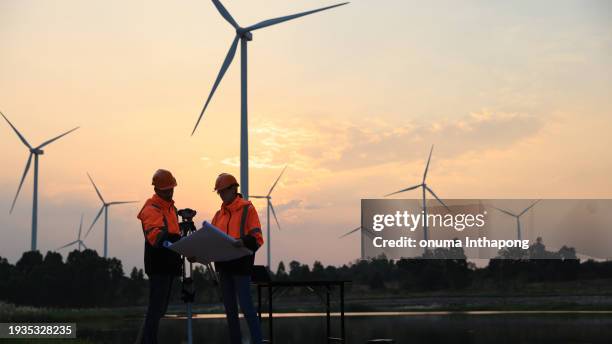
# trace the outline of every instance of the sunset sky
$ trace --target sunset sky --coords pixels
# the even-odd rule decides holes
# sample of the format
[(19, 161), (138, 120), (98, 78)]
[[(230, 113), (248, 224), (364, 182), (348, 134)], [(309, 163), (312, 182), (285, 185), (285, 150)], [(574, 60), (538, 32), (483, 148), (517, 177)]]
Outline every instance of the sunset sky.
[[(251, 194), (265, 194), (286, 163), (289, 167), (272, 196), (282, 229), (272, 226), (274, 268), (279, 260), (342, 264), (359, 256), (358, 235), (339, 240), (338, 236), (360, 224), (360, 198), (375, 198), (419, 182), (430, 145), (435, 144), (429, 181), (441, 198), (612, 198), (612, 156), (609, 151), (612, 126), (612, 1), (391, 1), (357, 0), (346, 6), (253, 32), (254, 39), (249, 46), (249, 105)], [(152, 193), (151, 176), (158, 167), (172, 170), (179, 182), (175, 195), (177, 206), (198, 209), (197, 221), (210, 219), (221, 203), (212, 189), (216, 175), (224, 171), (238, 175), (240, 90), (239, 52), (193, 138), (190, 133), (234, 35), (233, 29), (222, 19), (210, 1), (43, 1), (5, 0), (0, 2), (0, 109), (34, 146), (77, 125), (82, 128), (45, 148), (40, 160), (39, 249), (46, 252), (75, 239), (81, 212), (87, 229), (101, 205), (85, 174), (89, 171), (107, 200), (137, 200), (141, 203), (110, 208), (109, 254), (123, 260), (125, 269), (142, 265), (143, 238), (136, 212)], [(30, 245), (32, 174), (31, 170), (12, 215), (8, 212), (29, 153), (3, 119), (0, 124), (0, 256), (14, 263)], [(261, 20), (330, 5), (333, 1), (227, 0), (223, 2), (240, 25), (247, 26)], [(85, 243), (102, 253), (103, 221), (98, 222)], [(265, 202), (254, 200), (261, 218), (265, 222)], [(265, 262), (265, 250), (256, 259)]]

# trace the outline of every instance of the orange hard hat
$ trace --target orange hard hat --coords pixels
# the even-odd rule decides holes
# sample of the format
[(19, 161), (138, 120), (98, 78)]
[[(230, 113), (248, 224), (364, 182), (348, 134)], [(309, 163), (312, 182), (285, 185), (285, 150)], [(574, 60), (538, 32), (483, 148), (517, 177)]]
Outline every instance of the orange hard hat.
[(233, 175), (226, 173), (221, 173), (217, 178), (215, 184), (214, 191), (218, 191), (234, 185), (239, 186), (239, 185), (236, 179)]
[(170, 189), (176, 187), (177, 185), (176, 179), (173, 176), (170, 171), (162, 169), (158, 169), (154, 174), (152, 179), (152, 183), (157, 189), (164, 190)]

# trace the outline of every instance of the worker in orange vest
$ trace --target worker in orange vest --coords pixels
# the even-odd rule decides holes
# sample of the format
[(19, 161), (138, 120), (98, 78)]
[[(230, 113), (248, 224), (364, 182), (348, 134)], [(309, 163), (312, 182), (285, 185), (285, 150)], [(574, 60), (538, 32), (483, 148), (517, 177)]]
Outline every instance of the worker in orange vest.
[(238, 301), (249, 327), (252, 344), (262, 344), (262, 336), (259, 320), (254, 307), (250, 291), (250, 276), (255, 257), (255, 251), (264, 243), (259, 218), (255, 208), (251, 202), (242, 198), (241, 194), (237, 191), (239, 185), (235, 177), (230, 174), (222, 173), (217, 177), (214, 189), (223, 201), (220, 210), (217, 211), (212, 220), (212, 224), (237, 240), (235, 246), (245, 246), (254, 253), (228, 262), (215, 262), (215, 268), (219, 275), (228, 326), (232, 344), (242, 344), (238, 314), (237, 301)]
[(162, 246), (165, 241), (174, 242), (181, 238), (177, 212), (173, 199), (174, 189), (177, 185), (176, 179), (168, 170), (160, 169), (155, 172), (152, 179), (155, 194), (147, 200), (137, 217), (142, 223), (142, 227), (145, 240), (144, 259), (145, 271), (149, 278), (149, 294), (148, 307), (145, 320), (138, 339), (136, 343), (157, 343), (157, 334), (160, 320), (166, 312), (170, 295), (170, 290), (175, 278), (181, 274), (183, 261), (179, 254)]

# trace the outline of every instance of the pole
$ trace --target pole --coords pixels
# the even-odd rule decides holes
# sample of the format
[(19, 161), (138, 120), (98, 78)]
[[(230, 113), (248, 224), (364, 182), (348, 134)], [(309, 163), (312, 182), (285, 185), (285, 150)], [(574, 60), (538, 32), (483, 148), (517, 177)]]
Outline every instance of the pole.
[(108, 206), (106, 205), (104, 205), (104, 258), (107, 258), (107, 248), (108, 230)]
[(34, 172), (33, 195), (32, 219), (32, 223), (31, 249), (34, 252), (37, 248), (37, 221), (38, 187), (38, 157), (39, 159), (38, 153), (35, 153), (34, 162)]
[(268, 197), (267, 202), (267, 234), (266, 232), (267, 238), (267, 260), (268, 270), (271, 271), (271, 241), (270, 236), (271, 238), (270, 231), (270, 200)]
[(518, 240), (521, 240), (522, 234), (521, 236), (521, 231), (520, 218), (521, 217), (517, 216), (517, 230)]
[(426, 188), (425, 184), (423, 184), (422, 189), (423, 202), (424, 222), (423, 226), (424, 230), (424, 240), (427, 241), (428, 239), (428, 234), (427, 217), (426, 198)]
[(241, 39), (241, 126), (240, 149), (240, 178), (241, 192), (244, 199), (248, 199), (249, 195), (249, 187), (248, 183), (249, 179), (248, 172), (248, 121), (247, 96), (247, 38), (243, 36)]

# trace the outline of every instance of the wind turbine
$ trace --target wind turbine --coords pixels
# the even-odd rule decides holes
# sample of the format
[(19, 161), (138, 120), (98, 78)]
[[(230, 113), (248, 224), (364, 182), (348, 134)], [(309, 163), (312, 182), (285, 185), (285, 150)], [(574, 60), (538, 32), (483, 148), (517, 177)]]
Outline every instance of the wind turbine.
[(234, 19), (220, 1), (216, 0), (211, 0), (221, 15), (235, 30), (236, 34), (215, 81), (191, 134), (194, 134), (214, 93), (234, 58), (239, 40), (240, 41), (241, 53), (241, 119), (240, 154), (240, 178), (241, 192), (245, 199), (249, 198), (248, 169), (248, 145), (247, 76), (247, 42), (253, 39), (252, 31), (274, 25), (304, 16), (347, 4), (348, 2), (341, 3), (334, 5), (300, 13), (266, 20), (247, 27), (241, 27)]
[(502, 209), (494, 206), (492, 207), (494, 208), (501, 212), (513, 217), (516, 218), (517, 228), (517, 236), (518, 240), (522, 240), (521, 226), (520, 221), (520, 217), (523, 215), (538, 203), (541, 200), (536, 200), (536, 201), (519, 213), (515, 214), (507, 210)]
[(267, 203), (267, 216), (266, 220), (267, 224), (267, 263), (268, 269), (271, 269), (271, 241), (270, 218), (270, 210), (272, 213), (279, 229), (281, 229), (274, 209), (271, 200), (271, 194), (287, 167), (285, 166), (275, 182), (274, 182), (266, 196), (250, 196), (253, 198), (257, 198), (266, 199)]
[[(364, 234), (370, 238), (374, 238), (376, 235), (372, 229), (365, 227), (360, 226), (347, 232), (339, 237), (339, 239), (341, 239), (350, 235), (358, 231), (363, 229)], [(361, 258), (365, 260), (365, 251), (364, 242), (363, 238), (361, 238)]]
[(396, 194), (412, 190), (419, 188), (423, 188), (422, 189), (423, 215), (425, 220), (423, 222), (424, 240), (428, 240), (427, 208), (426, 203), (426, 191), (433, 195), (449, 212), (450, 210), (446, 205), (434, 192), (426, 183), (426, 179), (429, 166), (434, 146), (432, 144), (429, 155), (424, 172), (422, 181), (420, 184), (409, 187), (386, 195), (383, 197), (387, 197)]
[(138, 201), (120, 201), (106, 202), (103, 198), (99, 190), (90, 175), (87, 172), (87, 175), (93, 186), (98, 196), (102, 203), (102, 206), (93, 221), (89, 228), (85, 236), (86, 238), (90, 232), (98, 219), (101, 215), (104, 210), (104, 258), (107, 258), (108, 249), (108, 208), (113, 205), (126, 204), (131, 203), (135, 203)]
[(38, 167), (39, 155), (45, 154), (42, 148), (77, 129), (80, 127), (76, 127), (60, 135), (46, 141), (36, 147), (32, 147), (23, 136), (1, 111), (0, 113), (2, 116), (11, 127), (25, 146), (27, 147), (30, 153), (19, 185), (10, 209), (9, 213), (12, 213), (13, 210), (26, 176), (29, 170), (33, 155), (34, 157), (33, 195), (32, 220), (31, 250), (33, 251), (37, 249), (37, 223), (38, 201)]
[(82, 226), (83, 222), (83, 215), (81, 215), (81, 218), (79, 227), (77, 240), (71, 242), (65, 245), (58, 248), (57, 250), (74, 245), (74, 244), (78, 244), (78, 250), (81, 251), (81, 247), (85, 247), (83, 248), (88, 249), (87, 247), (81, 239)]

